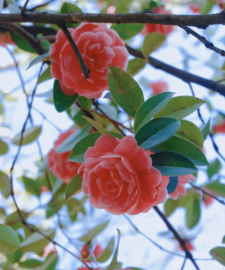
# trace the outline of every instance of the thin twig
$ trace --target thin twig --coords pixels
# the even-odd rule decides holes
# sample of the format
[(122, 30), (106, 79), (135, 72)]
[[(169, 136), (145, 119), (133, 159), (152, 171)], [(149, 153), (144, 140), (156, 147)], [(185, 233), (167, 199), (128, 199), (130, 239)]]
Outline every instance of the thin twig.
[(76, 57), (78, 61), (82, 71), (84, 78), (87, 79), (89, 78), (89, 74), (90, 70), (87, 67), (77, 46), (70, 33), (68, 29), (65, 24), (59, 24), (59, 28), (60, 27), (67, 38), (71, 46), (72, 47)]
[(29, 1), (30, 0), (26, 0), (25, 4), (24, 5), (21, 10), (21, 15), (23, 16)]
[(187, 257), (185, 257), (182, 265), (181, 270), (185, 270), (184, 269), (186, 263)]
[(174, 234), (174, 236), (180, 244), (183, 249), (185, 252), (186, 256), (193, 264), (197, 270), (201, 270), (200, 269), (197, 264), (195, 260), (190, 252), (187, 248), (185, 244), (186, 242), (185, 240), (181, 238), (177, 231), (176, 231), (172, 225), (168, 220), (166, 216), (161, 212), (157, 206), (153, 206), (154, 209), (164, 222), (169, 230)]

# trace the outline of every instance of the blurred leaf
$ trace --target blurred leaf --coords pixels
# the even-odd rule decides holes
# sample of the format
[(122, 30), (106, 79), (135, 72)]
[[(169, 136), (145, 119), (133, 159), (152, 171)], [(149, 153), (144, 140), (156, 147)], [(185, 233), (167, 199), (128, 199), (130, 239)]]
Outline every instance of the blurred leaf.
[(23, 254), (18, 250), (15, 251), (11, 253), (8, 253), (7, 256), (7, 261), (13, 263), (19, 262), (19, 261)]
[(75, 198), (73, 198), (68, 201), (67, 201), (66, 205), (68, 210), (69, 216), (72, 222), (74, 222), (75, 221), (77, 217), (77, 213), (79, 212), (83, 214), (84, 215), (86, 215), (85, 208), (84, 209), (84, 204), (88, 197), (86, 196), (84, 196), (80, 201)]
[(146, 61), (146, 60), (142, 58), (138, 58), (138, 57), (136, 58), (131, 60), (130, 59), (128, 63), (128, 67), (127, 69), (130, 75), (133, 76), (137, 74), (139, 72), (145, 67)]
[(225, 247), (216, 247), (212, 249), (211, 248), (210, 252), (209, 252), (212, 257), (223, 265), (225, 266)]
[(37, 64), (38, 63), (51, 59), (49, 53), (44, 53), (46, 54), (43, 54), (37, 57), (31, 61), (27, 68), (28, 69), (33, 66)]
[(167, 104), (173, 95), (174, 93), (169, 92), (167, 93), (162, 93), (158, 95), (156, 95), (150, 98), (141, 105), (138, 109), (135, 116), (134, 128), (136, 132), (145, 124), (158, 112)]
[(154, 119), (150, 121), (146, 124), (140, 128), (135, 136), (136, 141), (137, 139), (138, 146), (142, 147), (145, 151), (146, 150), (157, 145), (166, 140), (170, 137), (178, 130), (180, 126), (180, 122), (178, 120), (171, 118), (163, 117), (165, 118), (160, 118)]
[(112, 254), (114, 247), (114, 238), (111, 238), (110, 241), (109, 241), (107, 246), (97, 259), (98, 262), (102, 263), (108, 260)]
[(21, 178), (23, 178), (24, 186), (25, 184), (25, 189), (32, 194), (33, 194), (38, 197), (40, 197), (41, 192), (40, 187), (40, 183), (38, 183), (38, 182), (24, 176)]
[(180, 120), (181, 125), (179, 129), (175, 135), (187, 140), (193, 143), (197, 146), (201, 148), (203, 148), (203, 143), (204, 139), (202, 133), (198, 127), (193, 123), (189, 121), (185, 120)]
[(223, 242), (225, 245), (225, 234), (222, 240), (222, 244)]
[(65, 194), (65, 198), (67, 202), (69, 200), (77, 194), (82, 191), (82, 183), (83, 179), (77, 174), (68, 184), (66, 188)]
[(100, 225), (95, 227), (89, 231), (89, 232), (78, 239), (80, 241), (88, 243), (92, 241), (94, 237), (104, 230), (108, 224), (110, 222), (108, 221), (106, 222), (105, 222)]
[(20, 267), (29, 269), (33, 269), (42, 265), (42, 261), (34, 259), (27, 259), (26, 261), (20, 262)]
[(88, 117), (83, 116), (83, 118), (87, 120), (89, 123), (91, 125), (98, 131), (102, 134), (110, 135), (111, 136), (110, 132), (97, 122), (92, 119)]
[(120, 239), (120, 233), (119, 229), (117, 229), (118, 235), (117, 244), (116, 249), (111, 262), (110, 265), (105, 269), (108, 270), (113, 270), (115, 267), (117, 263), (118, 252)]
[(69, 96), (64, 93), (60, 87), (60, 84), (58, 80), (55, 80), (53, 88), (53, 98), (55, 107), (58, 112), (62, 112), (70, 108), (75, 101), (77, 100), (78, 96), (78, 94), (74, 94), (73, 96)]
[(186, 223), (188, 228), (191, 229), (196, 226), (199, 221), (201, 213), (200, 203), (199, 194), (198, 192), (192, 192), (192, 195), (190, 190), (187, 195), (188, 201), (187, 199), (186, 210)]
[(156, 50), (158, 48), (164, 43), (166, 39), (166, 35), (164, 35), (160, 33), (156, 32), (151, 32), (153, 33), (148, 33), (145, 37), (143, 44), (143, 53), (146, 59), (147, 57), (148, 59), (149, 54)]
[(12, 32), (10, 32), (10, 34), (12, 38), (12, 39), (19, 48), (25, 51), (31, 52), (32, 53), (36, 53), (36, 51), (32, 48), (30, 44), (21, 37), (18, 35)]
[(185, 175), (193, 173), (197, 171), (197, 170), (195, 166), (192, 161), (185, 157), (179, 154), (172, 152), (162, 152), (151, 155), (151, 157), (153, 162), (153, 166), (160, 171), (162, 175), (177, 176)]
[(130, 23), (128, 24), (124, 23), (122, 24), (113, 24), (111, 27), (111, 29), (115, 30), (123, 40), (127, 40), (134, 36), (140, 32), (144, 26), (144, 24)]
[(49, 253), (44, 262), (42, 265), (38, 270), (54, 270), (56, 269), (56, 265), (58, 260), (57, 256), (57, 252), (52, 252), (50, 253)]
[(8, 146), (5, 142), (0, 139), (0, 155), (3, 155), (8, 152)]
[[(67, 14), (73, 12), (78, 12), (82, 13), (82, 10), (80, 8), (73, 4), (68, 2), (64, 2), (61, 8), (60, 13), (65, 13)], [(71, 27), (73, 28), (77, 27), (80, 23), (76, 23), (78, 24), (67, 24), (67, 27)]]
[[(51, 73), (50, 70), (50, 66), (48, 66), (48, 67), (41, 75), (38, 81), (38, 83), (41, 83), (50, 79), (52, 79)], [(52, 90), (51, 93), (52, 95)]]
[(91, 99), (89, 99), (83, 96), (79, 96), (78, 99), (79, 102), (84, 109), (89, 111), (91, 109), (92, 103)]
[(196, 146), (190, 142), (174, 135), (169, 138), (169, 139), (154, 147), (150, 149), (155, 153), (163, 151), (169, 151), (177, 153), (184, 156), (189, 159), (197, 166), (208, 166), (209, 164), (205, 156), (201, 150)]
[(108, 85), (111, 93), (114, 99), (118, 104), (121, 107), (130, 115), (134, 117), (137, 110), (144, 101), (143, 94), (141, 89), (137, 82), (127, 73), (121, 69), (118, 68), (114, 66), (110, 66), (109, 68), (108, 75)]
[(212, 192), (212, 194), (225, 198), (225, 184), (220, 183), (218, 180), (216, 181), (215, 181), (204, 186), (208, 189), (208, 190)]
[[(30, 144), (31, 143), (36, 140), (39, 136), (42, 130), (42, 126), (33, 126), (35, 127), (27, 128), (23, 134), (23, 138), (22, 145)], [(21, 133), (20, 133), (15, 136), (14, 137), (11, 141), (12, 143), (16, 145), (20, 145), (21, 135)]]
[(203, 124), (203, 128), (202, 126), (201, 131), (203, 135), (203, 136), (205, 140), (208, 135), (210, 131), (210, 118), (204, 126)]
[(220, 170), (221, 168), (221, 164), (219, 160), (219, 159), (216, 158), (213, 162), (211, 162), (209, 167), (207, 168), (207, 172), (209, 179), (211, 179), (213, 175), (217, 174)]
[(99, 132), (94, 132), (81, 139), (81, 140), (76, 143), (71, 152), (69, 156), (69, 160), (71, 161), (78, 162), (84, 162), (84, 155), (88, 148), (89, 147), (93, 147), (96, 141), (101, 135), (101, 133)]
[(168, 183), (167, 188), (168, 194), (172, 193), (176, 188), (178, 184), (178, 177), (176, 176), (172, 176), (174, 177), (169, 177), (169, 185)]
[(18, 249), (20, 244), (18, 236), (16, 232), (10, 227), (4, 224), (0, 224), (0, 252), (4, 253), (5, 254), (13, 252)]
[(214, 0), (207, 0), (202, 2), (204, 3), (203, 5), (200, 12), (202, 13), (200, 14), (207, 14), (211, 11), (212, 7), (216, 4), (216, 1)]
[(154, 116), (154, 118), (164, 117), (165, 116), (175, 118), (179, 120), (189, 115), (194, 112), (198, 108), (205, 103), (203, 100), (190, 96), (178, 96), (180, 97), (175, 97), (170, 100), (165, 107)]
[(15, 0), (6, 0), (8, 8), (10, 12), (10, 13), (17, 14), (15, 13), (20, 13), (21, 11), (17, 4)]

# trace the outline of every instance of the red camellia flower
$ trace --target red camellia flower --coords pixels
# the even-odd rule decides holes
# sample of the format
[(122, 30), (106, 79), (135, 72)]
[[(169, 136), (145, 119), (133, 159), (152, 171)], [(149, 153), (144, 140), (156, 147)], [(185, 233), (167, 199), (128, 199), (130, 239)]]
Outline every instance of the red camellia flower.
[(0, 32), (0, 46), (5, 47), (9, 44), (11, 45), (15, 45), (15, 44), (11, 37), (9, 32)]
[(201, 9), (202, 8), (198, 5), (193, 5), (195, 4), (189, 6), (190, 10), (194, 13), (199, 13)]
[(73, 50), (62, 30), (59, 30), (56, 36), (56, 42), (50, 46), (50, 56), (53, 61), (51, 68), (51, 75), (60, 81), (60, 85), (64, 93), (68, 95), (73, 95), (77, 93), (88, 98), (99, 98), (104, 90), (108, 90), (107, 79), (108, 65), (116, 66), (124, 70), (126, 70), (128, 62), (128, 57), (129, 55), (124, 42), (114, 30), (108, 29), (106, 24), (88, 23), (82, 23), (75, 29), (69, 29), (73, 39), (76, 43), (79, 50), (87, 67), (90, 71), (89, 75), (90, 79), (85, 79), (77, 59)]
[[(90, 255), (90, 253), (88, 249), (87, 250), (88, 244), (85, 244), (81, 250), (81, 252), (80, 250), (81, 256), (83, 260), (87, 259)], [(103, 250), (102, 246), (98, 244), (97, 244), (95, 248), (93, 253), (94, 253), (95, 258), (98, 258), (102, 252)]]
[[(179, 176), (178, 179), (178, 183), (176, 189), (171, 193), (168, 195), (174, 200), (176, 200), (179, 196), (180, 195), (184, 195), (184, 197), (187, 193), (187, 192), (184, 186), (187, 183), (189, 183), (189, 181), (192, 181), (196, 179), (192, 174), (188, 174), (190, 175)], [(163, 178), (165, 178), (169, 179), (169, 177), (167, 176), (163, 176)]]
[(64, 133), (61, 133), (58, 139), (54, 143), (52, 150), (48, 153), (47, 158), (48, 166), (52, 173), (63, 182), (67, 184), (68, 184), (73, 177), (77, 174), (78, 169), (81, 164), (79, 163), (73, 162), (69, 162), (68, 159), (70, 152), (71, 151), (69, 151), (62, 153), (57, 153), (56, 151), (58, 146), (69, 136), (74, 132), (75, 132), (75, 129), (71, 129)]
[(154, 94), (159, 94), (164, 92), (168, 92), (168, 87), (167, 83), (163, 81), (158, 81), (160, 82), (154, 82), (150, 83), (150, 87), (152, 90)]
[[(141, 34), (145, 36), (146, 34), (154, 32), (158, 32), (162, 34), (168, 35), (169, 34), (174, 30), (174, 26), (173, 25), (169, 25), (151, 24), (145, 24), (144, 28), (142, 29)], [(167, 10), (163, 7), (155, 7), (151, 9), (153, 10), (152, 11), (156, 13), (163, 14), (171, 14), (171, 12)]]
[(216, 133), (225, 133), (225, 121), (222, 122), (224, 123), (219, 124), (214, 126), (215, 132)]
[(120, 215), (126, 213), (133, 215), (143, 212), (148, 212), (152, 206), (154, 206), (165, 201), (167, 194), (167, 182), (162, 180), (161, 173), (156, 169), (152, 167), (152, 161), (150, 156), (145, 152), (143, 148), (137, 146), (137, 142), (132, 136), (128, 136), (121, 139), (115, 138), (109, 135), (102, 135), (95, 143), (94, 147), (89, 147), (84, 158), (85, 160), (79, 169), (78, 174), (83, 177), (82, 188), (84, 193), (90, 195), (90, 202), (94, 207), (106, 210), (111, 213)]

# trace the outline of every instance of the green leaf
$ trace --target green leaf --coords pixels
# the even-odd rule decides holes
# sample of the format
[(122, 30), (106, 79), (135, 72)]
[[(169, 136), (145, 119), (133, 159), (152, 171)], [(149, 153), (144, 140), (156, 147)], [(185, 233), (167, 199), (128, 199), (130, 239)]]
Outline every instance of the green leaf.
[(186, 222), (188, 229), (191, 229), (196, 226), (200, 219), (201, 211), (200, 204), (199, 193), (195, 192), (189, 191), (187, 195), (186, 213)]
[(205, 185), (205, 187), (215, 195), (218, 196), (225, 198), (225, 184), (220, 183), (218, 180), (216, 181), (215, 181), (209, 184)]
[(58, 80), (55, 80), (53, 88), (53, 98), (55, 107), (58, 112), (62, 112), (70, 108), (75, 101), (77, 100), (78, 96), (78, 94), (72, 95), (74, 96), (69, 96), (64, 93), (60, 87), (60, 84)]
[(225, 245), (225, 234), (222, 240), (222, 244), (223, 242)]
[(225, 247), (216, 247), (212, 249), (211, 248), (210, 252), (209, 252), (212, 257), (223, 265), (225, 266)]
[(120, 232), (118, 228), (117, 230), (118, 234), (117, 245), (114, 255), (110, 264), (106, 269), (107, 270), (113, 270), (115, 267), (117, 263), (118, 252), (120, 239)]
[(127, 69), (130, 75), (133, 76), (137, 74), (139, 72), (145, 67), (146, 61), (146, 60), (142, 58), (138, 58), (138, 57), (136, 58), (131, 60), (130, 59), (128, 63), (128, 67)]
[(180, 123), (178, 120), (171, 118), (164, 117), (166, 118), (158, 118), (150, 121), (139, 129), (136, 135), (135, 136), (136, 141), (137, 139), (138, 146), (142, 147), (145, 151), (146, 150), (166, 140), (170, 137), (179, 129)]
[(78, 239), (80, 241), (88, 243), (92, 241), (94, 237), (104, 230), (108, 224), (110, 222), (108, 221), (106, 222), (105, 222), (100, 225), (95, 227), (89, 231), (89, 232)]
[[(52, 79), (51, 73), (50, 70), (50, 66), (48, 66), (48, 67), (41, 75), (38, 81), (38, 83), (41, 83), (50, 79)], [(51, 92), (52, 94), (52, 91)]]
[(201, 150), (196, 146), (190, 142), (174, 135), (169, 138), (169, 139), (158, 145), (150, 149), (155, 153), (163, 151), (169, 151), (177, 153), (184, 156), (192, 161), (195, 165), (200, 166), (208, 166), (209, 164), (205, 156)]
[(0, 224), (0, 252), (7, 254), (7, 253), (11, 253), (18, 249), (20, 244), (18, 236), (16, 232), (10, 227), (4, 224)]
[(32, 48), (30, 44), (21, 37), (18, 35), (12, 32), (10, 34), (12, 38), (12, 39), (19, 48), (25, 51), (31, 52), (32, 53), (36, 53), (36, 51)]
[(56, 152), (57, 153), (63, 153), (71, 150), (78, 141), (79, 141), (89, 133), (91, 129), (91, 127), (90, 125), (86, 125), (84, 128), (80, 129), (77, 130), (68, 137), (57, 147)]
[[(38, 254), (40, 254), (42, 255), (44, 247), (49, 243), (49, 242), (50, 241), (40, 234), (35, 232), (35, 233), (32, 234), (21, 243), (19, 250), (22, 252), (30, 252), (32, 251)], [(41, 230), (41, 232), (52, 239), (53, 239), (55, 234), (55, 230), (51, 229), (47, 230)]]
[(92, 103), (91, 99), (85, 98), (87, 97), (80, 96), (79, 95), (78, 100), (80, 104), (84, 109), (89, 111), (91, 109)]
[(84, 155), (88, 148), (89, 147), (93, 147), (96, 141), (101, 135), (101, 133), (99, 132), (94, 132), (81, 139), (81, 140), (76, 143), (71, 152), (69, 156), (69, 160), (71, 161), (78, 162), (84, 162)]
[(202, 100), (195, 97), (189, 96), (178, 96), (180, 97), (175, 97), (171, 99), (165, 107), (154, 116), (154, 118), (164, 117), (165, 116), (175, 118), (179, 120), (189, 115), (199, 108), (199, 107), (205, 103), (206, 102)]
[(172, 152), (161, 152), (151, 155), (151, 157), (153, 162), (153, 166), (160, 171), (162, 175), (175, 176), (179, 176), (184, 175), (191, 174), (197, 171), (196, 167), (195, 166), (192, 161), (185, 157), (179, 154)]
[(205, 140), (208, 135), (210, 131), (210, 118), (204, 126), (203, 124), (203, 127), (201, 129), (202, 134)]
[[(82, 10), (80, 8), (73, 4), (68, 2), (64, 2), (61, 8), (60, 13), (65, 13), (67, 14), (73, 12), (78, 12), (82, 13)], [(76, 23), (78, 24), (67, 24), (67, 27), (77, 28), (76, 27), (81, 23)]]
[(209, 167), (207, 168), (207, 172), (209, 179), (211, 179), (213, 175), (217, 174), (220, 170), (221, 168), (221, 164), (219, 160), (219, 159), (216, 158), (213, 162), (211, 162)]
[(66, 188), (65, 194), (65, 198), (67, 202), (69, 200), (77, 194), (82, 191), (82, 183), (83, 179), (77, 174), (69, 183)]
[(109, 241), (107, 246), (97, 259), (97, 261), (102, 263), (108, 260), (112, 254), (114, 247), (114, 238), (111, 238), (110, 241)]
[(40, 267), (42, 265), (42, 261), (41, 261), (34, 259), (27, 259), (26, 261), (20, 262), (20, 267), (29, 269), (33, 269), (37, 267)]
[(27, 68), (28, 69), (33, 66), (37, 64), (38, 63), (51, 59), (49, 53), (44, 53), (46, 54), (43, 54), (37, 57), (31, 61)]
[(141, 105), (138, 109), (135, 116), (134, 128), (136, 132), (145, 124), (158, 112), (167, 104), (173, 95), (175, 93), (168, 92), (166, 93), (162, 93), (154, 96), (150, 98)]
[(144, 26), (144, 24), (131, 23), (127, 24), (125, 23), (123, 24), (113, 24), (111, 27), (111, 29), (115, 30), (123, 40), (127, 40), (134, 36), (140, 32)]
[(168, 194), (173, 193), (171, 192), (175, 191), (176, 188), (178, 184), (178, 177), (176, 176), (171, 176), (173, 177), (169, 177), (169, 183), (166, 188), (167, 188)]
[(25, 189), (32, 194), (33, 194), (38, 197), (40, 197), (41, 192), (40, 190), (40, 186), (41, 186), (39, 182), (33, 180), (24, 176), (21, 178), (23, 178), (24, 186), (25, 184)]
[[(22, 145), (30, 144), (31, 143), (36, 140), (39, 136), (42, 130), (42, 126), (36, 126), (26, 129), (24, 133), (23, 134), (23, 138)], [(12, 143), (16, 145), (20, 145), (21, 135), (21, 133), (18, 133), (11, 141)]]
[(54, 270), (56, 269), (56, 265), (58, 260), (57, 256), (57, 252), (52, 252), (49, 254), (48, 255), (45, 260), (41, 267), (40, 266), (39, 270)]
[[(177, 207), (179, 207), (179, 204), (177, 200), (174, 200), (170, 198), (165, 202), (164, 207), (165, 215), (168, 217), (174, 212)], [(178, 199), (179, 201), (179, 198)]]
[(145, 37), (143, 44), (143, 53), (146, 59), (148, 57), (150, 53), (151, 53), (161, 46), (165, 41), (167, 36), (157, 32), (151, 32), (153, 33), (148, 33)]
[(5, 142), (0, 139), (0, 155), (3, 155), (8, 152), (8, 146)]
[(201, 148), (203, 148), (203, 143), (204, 139), (202, 133), (198, 127), (193, 123), (189, 121), (185, 120), (180, 120), (181, 125), (179, 129), (175, 135), (187, 140), (193, 143), (197, 146)]
[(111, 93), (114, 99), (118, 104), (121, 107), (130, 115), (134, 117), (137, 110), (144, 101), (142, 90), (138, 84), (129, 74), (115, 66), (110, 66), (108, 72), (108, 85)]
[(202, 3), (204, 3), (201, 9), (201, 14), (207, 14), (211, 11), (212, 7), (216, 4), (216, 1), (214, 0), (207, 0)]
[(89, 123), (90, 124), (97, 130), (102, 134), (110, 135), (111, 136), (110, 132), (107, 130), (97, 122), (90, 118), (85, 116), (82, 117), (87, 120)]

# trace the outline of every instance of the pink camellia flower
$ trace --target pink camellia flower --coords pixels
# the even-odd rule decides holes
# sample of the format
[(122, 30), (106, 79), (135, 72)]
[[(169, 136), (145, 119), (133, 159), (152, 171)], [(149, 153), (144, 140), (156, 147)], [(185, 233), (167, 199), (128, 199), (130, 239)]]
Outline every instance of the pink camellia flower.
[(70, 151), (69, 151), (62, 153), (57, 153), (56, 151), (59, 145), (69, 136), (74, 132), (75, 132), (75, 129), (71, 129), (64, 133), (61, 133), (58, 139), (54, 143), (54, 145), (50, 152), (48, 153), (47, 158), (48, 166), (51, 171), (52, 171), (53, 175), (60, 179), (60, 180), (66, 184), (68, 184), (73, 177), (77, 174), (78, 169), (81, 164), (82, 163), (70, 162), (68, 160), (68, 156), (69, 158)]
[(51, 75), (60, 81), (60, 85), (64, 93), (68, 95), (73, 95), (77, 93), (88, 98), (99, 98), (104, 90), (108, 90), (107, 79), (108, 65), (116, 66), (124, 70), (126, 70), (128, 62), (128, 57), (129, 55), (124, 42), (114, 30), (108, 29), (106, 24), (88, 23), (82, 23), (75, 29), (70, 28), (69, 30), (80, 52), (87, 67), (90, 71), (89, 75), (89, 79), (85, 79), (77, 59), (73, 50), (62, 30), (59, 30), (56, 36), (56, 42), (51, 45), (49, 53), (53, 62), (51, 66)]
[(0, 32), (0, 46), (5, 47), (9, 44), (11, 45), (15, 45), (15, 44), (11, 37), (9, 32)]
[[(178, 176), (178, 183), (176, 189), (171, 193), (169, 195), (173, 200), (177, 200), (177, 197), (178, 199), (179, 195), (181, 195), (185, 196), (187, 193), (187, 192), (184, 186), (187, 183), (189, 183), (189, 181), (192, 181), (196, 179), (192, 174), (188, 174), (190, 175)], [(169, 177), (167, 176), (162, 176), (162, 178), (167, 178), (169, 183)]]
[(164, 92), (168, 92), (168, 86), (166, 82), (162, 81), (157, 81), (159, 82), (154, 82), (150, 83), (150, 87), (152, 90), (154, 94), (159, 94)]
[(225, 133), (225, 121), (222, 122), (224, 123), (219, 124), (214, 126), (215, 132), (216, 133)]
[[(90, 253), (88, 249), (87, 250), (88, 244), (85, 244), (81, 250), (80, 253), (83, 260), (88, 261), (85, 259), (88, 259), (90, 255)], [(101, 245), (97, 244), (95, 248), (93, 253), (94, 253), (95, 258), (98, 258), (101, 254), (103, 250), (103, 249)]]
[(90, 195), (90, 202), (94, 207), (102, 209), (114, 214), (120, 215), (126, 213), (133, 215), (143, 212), (147, 212), (154, 206), (165, 201), (167, 194), (167, 182), (162, 180), (161, 173), (156, 169), (152, 167), (152, 161), (150, 156), (145, 152), (143, 148), (137, 146), (137, 142), (131, 135), (120, 139), (107, 135), (101, 135), (95, 143), (94, 147), (89, 147), (84, 157), (85, 161), (78, 170), (79, 175), (83, 177), (82, 188), (84, 193)]
[[(145, 24), (144, 28), (142, 29), (141, 34), (145, 36), (146, 34), (154, 32), (158, 32), (162, 34), (168, 35), (169, 34), (174, 30), (174, 26), (173, 25), (169, 25), (151, 24)], [(156, 7), (152, 8), (152, 11), (156, 13), (163, 14), (171, 14), (171, 12), (163, 7)]]

